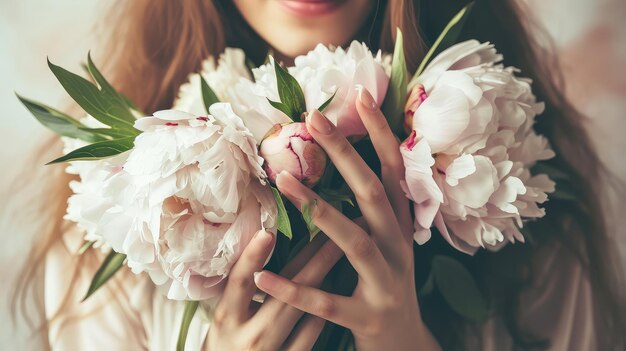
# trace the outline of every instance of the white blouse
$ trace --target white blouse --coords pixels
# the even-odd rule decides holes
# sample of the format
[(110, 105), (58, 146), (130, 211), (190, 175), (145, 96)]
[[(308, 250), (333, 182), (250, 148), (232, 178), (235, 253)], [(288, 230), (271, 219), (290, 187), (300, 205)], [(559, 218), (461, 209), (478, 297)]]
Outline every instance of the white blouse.
[[(78, 248), (82, 241), (82, 234), (77, 229), (65, 234), (65, 242), (57, 244), (50, 252), (46, 261), (44, 291), (45, 313), (48, 319), (53, 318), (65, 300), (66, 294), (70, 294), (66, 305), (62, 307), (63, 315), (51, 321), (48, 330), (48, 339), (52, 350), (135, 351), (140, 350), (175, 351), (185, 303), (169, 300), (156, 290), (147, 276), (136, 276), (129, 274), (122, 279), (112, 280), (100, 289), (84, 302), (80, 302), (88, 288), (92, 277), (86, 275), (79, 277), (75, 286), (70, 287), (71, 275), (67, 272), (73, 272)], [(197, 312), (189, 330), (185, 350), (201, 350), (209, 328), (208, 320)]]
[[(53, 248), (46, 261), (45, 278), (45, 313), (51, 319), (60, 308), (66, 294), (70, 293), (67, 305), (61, 307), (65, 314), (49, 323), (48, 338), (52, 350), (77, 350), (110, 351), (139, 350), (170, 351), (175, 350), (184, 307), (184, 303), (168, 300), (155, 289), (147, 277), (127, 275), (123, 280), (111, 281), (83, 303), (79, 303), (91, 280), (91, 276), (80, 276), (75, 286), (70, 288), (71, 275), (77, 250), (82, 241), (82, 233), (76, 230), (66, 233), (64, 245), (60, 243)], [(545, 269), (533, 289), (523, 296), (524, 311), (522, 317), (522, 327), (536, 335), (551, 338), (550, 351), (571, 350), (594, 350), (593, 319), (591, 287), (582, 270), (573, 257), (562, 248), (553, 251), (545, 263)], [(486, 324), (483, 331), (484, 351), (516, 350), (505, 327), (499, 320), (493, 319)], [(197, 312), (190, 327), (185, 350), (203, 350), (209, 326), (208, 318)]]

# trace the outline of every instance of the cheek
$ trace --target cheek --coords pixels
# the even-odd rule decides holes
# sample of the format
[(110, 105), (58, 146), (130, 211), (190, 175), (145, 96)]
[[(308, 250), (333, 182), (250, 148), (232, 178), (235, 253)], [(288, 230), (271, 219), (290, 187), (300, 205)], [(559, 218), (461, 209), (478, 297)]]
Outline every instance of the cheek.
[(247, 23), (259, 34), (266, 32), (271, 28), (272, 24), (271, 15), (273, 10), (275, 11), (277, 0), (232, 0), (235, 6)]

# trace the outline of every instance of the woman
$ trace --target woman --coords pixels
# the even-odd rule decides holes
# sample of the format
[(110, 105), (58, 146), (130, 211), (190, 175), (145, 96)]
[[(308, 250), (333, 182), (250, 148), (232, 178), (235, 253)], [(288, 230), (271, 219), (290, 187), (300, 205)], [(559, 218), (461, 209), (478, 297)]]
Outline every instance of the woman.
[[(186, 349), (231, 350), (311, 349), (326, 319), (351, 330), (357, 350), (506, 350), (529, 349), (572, 350), (614, 350), (624, 346), (626, 311), (618, 295), (618, 268), (614, 261), (598, 199), (605, 170), (592, 150), (580, 116), (563, 98), (553, 60), (527, 32), (532, 26), (517, 2), (510, 0), (478, 0), (462, 36), (492, 42), (505, 56), (505, 64), (518, 67), (534, 81), (535, 94), (548, 106), (536, 129), (550, 139), (558, 156), (554, 165), (564, 172), (583, 200), (576, 202), (555, 199), (547, 205), (548, 217), (531, 225), (529, 245), (509, 245), (497, 253), (481, 252), (470, 258), (457, 253), (435, 238), (428, 245), (413, 249), (412, 241), (406, 238), (411, 225), (407, 202), (398, 186), (402, 173), (398, 150), (381, 113), (366, 90), (361, 93), (356, 105), (383, 165), (382, 183), (319, 112), (307, 116), (307, 128), (329, 155), (355, 193), (365, 218), (358, 225), (330, 208), (286, 173), (277, 178), (278, 187), (294, 204), (315, 203), (314, 221), (332, 241), (316, 240), (288, 265), (282, 276), (260, 271), (275, 239), (264, 231), (257, 234), (233, 269), (223, 298), (217, 306), (211, 326), (197, 317), (192, 324)], [(355, 39), (367, 42), (371, 48), (391, 52), (395, 27), (402, 29), (409, 69), (414, 72), (428, 45), (463, 4), (455, 0), (253, 0), (209, 1), (136, 0), (120, 6), (120, 18), (109, 55), (116, 86), (147, 112), (171, 107), (178, 88), (208, 55), (218, 55), (226, 46), (241, 47), (254, 62), (262, 62), (269, 50), (286, 63), (319, 43), (341, 45)], [(182, 312), (179, 305), (165, 299), (144, 279), (127, 274), (83, 304), (78, 303), (100, 258), (94, 253), (72, 257), (82, 235), (73, 227), (58, 221), (36, 249), (35, 260), (26, 277), (34, 277), (38, 264), (46, 261), (46, 309), (51, 347), (59, 349), (173, 349)], [(437, 295), (418, 301), (416, 291), (426, 279), (425, 261), (442, 252), (463, 261), (493, 303), (494, 315), (486, 324), (471, 324), (454, 313)], [(351, 297), (333, 296), (316, 288), (344, 252), (360, 278)], [(50, 218), (60, 221), (67, 196), (61, 190), (56, 198)], [(250, 303), (257, 287), (271, 295), (262, 306)]]

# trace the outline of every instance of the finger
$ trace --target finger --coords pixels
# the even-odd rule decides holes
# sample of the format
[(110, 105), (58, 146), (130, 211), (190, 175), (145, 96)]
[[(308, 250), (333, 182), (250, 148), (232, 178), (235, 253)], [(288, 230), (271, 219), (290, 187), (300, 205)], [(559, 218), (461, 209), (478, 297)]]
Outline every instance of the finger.
[(382, 184), (376, 175), (363, 160), (353, 147), (319, 111), (314, 111), (306, 116), (307, 130), (324, 149), (354, 193), (362, 213), (371, 231), (372, 236), (387, 258), (392, 257), (396, 254), (391, 244), (395, 238), (396, 234), (400, 229)]
[(292, 279), (294, 282), (310, 286), (319, 287), (328, 273), (339, 260), (343, 256), (344, 252), (332, 241), (327, 241), (315, 254), (311, 259)]
[(302, 311), (319, 317), (350, 329), (358, 328), (360, 324), (366, 317), (349, 297), (327, 293), (318, 289), (295, 283), (283, 277), (267, 271), (255, 273), (255, 282), (258, 288), (277, 299)]
[(356, 103), (356, 107), (362, 121), (368, 132), (381, 164), (382, 181), (392, 207), (404, 234), (412, 241), (413, 227), (410, 212), (409, 203), (401, 186), (401, 182), (405, 179), (405, 170), (403, 160), (399, 149), (399, 145), (391, 129), (387, 120), (368, 90), (359, 85), (358, 94), (359, 98)]
[(304, 265), (311, 260), (311, 259), (316, 253), (328, 240), (328, 239), (324, 234), (320, 233), (316, 235), (310, 243), (306, 244), (304, 248), (291, 260), (287, 264), (280, 272), (281, 275), (290, 279), (301, 270)]
[(223, 295), (215, 310), (216, 317), (223, 321), (229, 320), (234, 322), (239, 323), (247, 319), (249, 315), (251, 301), (256, 289), (253, 279), (254, 272), (261, 271), (265, 263), (272, 250), (275, 236), (264, 230), (257, 232), (232, 268), (229, 275)]
[(332, 240), (346, 255), (348, 259), (363, 281), (375, 285), (384, 286), (389, 277), (388, 267), (381, 253), (371, 237), (355, 223), (325, 201), (309, 188), (303, 185), (295, 178), (287, 172), (282, 172), (277, 176), (276, 183), (280, 191), (299, 208), (303, 208), (303, 204), (309, 204), (310, 215), (312, 222)]
[[(251, 324), (257, 326), (266, 324), (268, 320), (272, 320), (272, 328), (276, 331), (272, 335), (267, 337), (265, 342), (271, 345), (281, 345), (288, 336), (293, 327), (302, 316), (303, 312), (268, 295), (261, 309), (251, 318)], [(314, 255), (298, 274), (295, 276), (294, 281), (308, 286), (319, 287), (327, 273), (328, 273), (343, 254), (343, 252), (331, 241), (327, 241)]]
[(286, 341), (281, 350), (286, 351), (292, 351), (311, 350), (315, 344), (325, 324), (325, 320), (313, 315), (305, 315), (299, 322)]

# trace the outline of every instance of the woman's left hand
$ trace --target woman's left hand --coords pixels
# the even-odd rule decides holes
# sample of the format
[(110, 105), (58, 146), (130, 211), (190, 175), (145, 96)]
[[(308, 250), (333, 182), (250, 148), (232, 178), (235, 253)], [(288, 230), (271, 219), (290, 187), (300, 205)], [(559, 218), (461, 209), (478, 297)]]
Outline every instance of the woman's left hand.
[(281, 192), (299, 208), (309, 204), (313, 223), (341, 248), (358, 274), (358, 283), (352, 296), (347, 297), (328, 293), (266, 271), (256, 274), (255, 281), (260, 289), (277, 299), (306, 312), (350, 329), (354, 336), (357, 350), (440, 350), (440, 346), (422, 321), (415, 288), (412, 225), (408, 202), (399, 184), (404, 177), (404, 168), (398, 145), (384, 117), (369, 92), (362, 90), (357, 101), (357, 109), (373, 143), (382, 165), (382, 183), (351, 145), (318, 110), (308, 115), (306, 122), (309, 132), (325, 150), (354, 193), (368, 229), (364, 229), (338, 211), (289, 174), (281, 172), (276, 181)]

